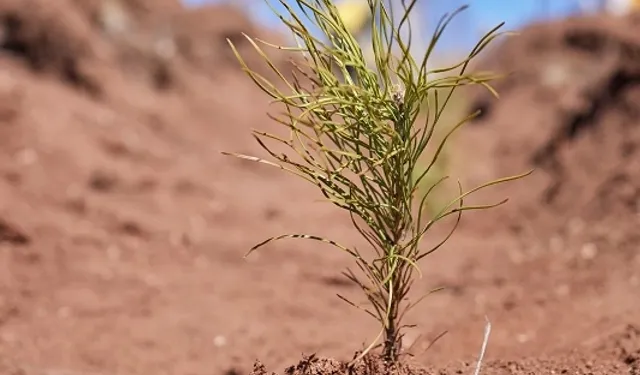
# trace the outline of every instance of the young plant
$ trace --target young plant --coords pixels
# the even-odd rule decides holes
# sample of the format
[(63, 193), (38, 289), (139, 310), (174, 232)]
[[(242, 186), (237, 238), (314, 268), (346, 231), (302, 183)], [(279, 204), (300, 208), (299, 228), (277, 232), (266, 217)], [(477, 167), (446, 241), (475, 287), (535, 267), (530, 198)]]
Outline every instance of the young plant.
[[(359, 276), (350, 270), (343, 273), (363, 290), (370, 304), (364, 311), (380, 323), (381, 329), (377, 339), (360, 354), (361, 358), (382, 339), (383, 357), (390, 362), (397, 361), (400, 354), (404, 315), (415, 303), (409, 303), (406, 297), (419, 270), (418, 262), (442, 246), (452, 235), (464, 211), (491, 208), (507, 201), (481, 206), (467, 206), (462, 203), (468, 195), (486, 187), (522, 177), (527, 174), (492, 181), (466, 192), (460, 188), (456, 198), (428, 219), (423, 215), (425, 202), (433, 189), (446, 179), (441, 179), (421, 196), (419, 186), (435, 165), (448, 138), (474, 115), (469, 116), (451, 128), (438, 144), (429, 142), (455, 88), (466, 85), (482, 85), (488, 88), (489, 75), (466, 74), (467, 65), (498, 35), (499, 25), (482, 38), (465, 59), (451, 67), (429, 70), (427, 64), (446, 26), (459, 11), (442, 18), (421, 60), (417, 61), (411, 56), (411, 34), (404, 41), (400, 36), (401, 27), (409, 26), (409, 15), (418, 0), (403, 1), (403, 15), (397, 23), (381, 0), (368, 0), (372, 14), (371, 37), (375, 60), (375, 70), (366, 65), (361, 46), (346, 28), (331, 0), (294, 0), (297, 11), (284, 0), (278, 0), (288, 13), (288, 18), (275, 12), (296, 38), (299, 46), (289, 48), (247, 38), (281, 81), (278, 85), (249, 68), (234, 46), (229, 42), (244, 70), (255, 83), (286, 110), (274, 119), (288, 132), (287, 137), (256, 130), (252, 134), (272, 160), (232, 153), (223, 153), (279, 168), (314, 184), (326, 199), (349, 213), (354, 227), (368, 242), (372, 251), (369, 257), (360, 251), (314, 235), (288, 234), (270, 238), (253, 247), (249, 253), (272, 241), (288, 238), (304, 238), (328, 243), (349, 254), (363, 274)], [(291, 78), (279, 70), (258, 44), (301, 54)], [(436, 223), (449, 217), (455, 218), (455, 225), (444, 239), (432, 248), (421, 248), (421, 240)], [(303, 21), (303, 17), (314, 24), (329, 42), (316, 38)], [(427, 148), (433, 148), (432, 157), (426, 168), (422, 166), (421, 156)], [(272, 142), (292, 151), (286, 154), (277, 151), (267, 143)], [(435, 109), (425, 111), (424, 103), (431, 98), (436, 102)], [(450, 91), (442, 98), (442, 89)]]

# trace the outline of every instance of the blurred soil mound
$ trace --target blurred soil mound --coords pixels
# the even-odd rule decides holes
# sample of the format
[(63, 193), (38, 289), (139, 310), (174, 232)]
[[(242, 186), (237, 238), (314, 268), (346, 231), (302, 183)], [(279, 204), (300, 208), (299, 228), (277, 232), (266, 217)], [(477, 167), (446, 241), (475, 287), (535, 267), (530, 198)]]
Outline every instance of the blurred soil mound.
[(640, 241), (637, 230), (640, 220), (640, 59), (640, 14), (621, 18), (602, 16), (572, 19), (529, 26), (493, 50), (479, 68), (510, 75), (496, 82), (495, 87), (501, 96), (499, 101), (479, 90), (472, 97), (472, 110), (481, 109), (484, 114), (466, 129), (462, 142), (470, 142), (473, 157), (480, 157), (477, 170), (469, 171), (474, 182), (519, 173), (535, 168), (533, 175), (519, 182), (508, 184), (497, 190), (499, 194), (507, 194), (513, 199), (496, 214), (501, 219), (493, 220), (499, 227), (508, 221), (511, 230), (517, 233), (538, 235), (555, 233), (588, 231), (592, 235), (605, 235), (618, 243)]
[[(224, 270), (233, 270), (252, 241), (276, 230), (267, 219), (280, 215), (278, 190), (293, 200), (298, 194), (285, 188), (269, 172), (221, 155), (221, 150), (251, 153), (256, 149), (248, 128), (261, 123), (268, 129), (268, 98), (243, 74), (226, 40), (231, 39), (249, 62), (259, 69), (265, 66), (241, 33), (276, 43), (279, 36), (259, 29), (238, 8), (219, 5), (184, 10), (178, 0), (0, 0), (0, 265), (0, 356), (34, 368), (52, 366), (126, 373), (162, 373), (170, 363), (175, 373), (195, 373), (193, 365), (215, 372), (230, 363), (215, 355), (197, 361), (194, 352), (216, 352), (212, 338), (220, 334), (216, 321), (229, 325), (227, 295), (211, 284), (238, 276)], [(171, 321), (183, 312), (209, 315), (184, 319), (209, 339), (195, 341), (192, 328)], [(157, 299), (160, 283), (173, 286), (173, 293), (162, 287), (163, 294), (181, 300)], [(273, 56), (275, 64), (285, 64), (284, 56)], [(255, 236), (247, 237), (247, 228), (253, 228)]]
[(0, 50), (4, 53), (24, 61), (35, 71), (51, 73), (73, 86), (89, 91), (93, 96), (99, 96), (107, 90), (113, 75), (124, 73), (127, 80), (143, 81), (159, 90), (179, 86), (185, 70), (192, 69), (203, 70), (214, 77), (223, 75), (231, 69), (238, 70), (238, 65), (226, 39), (233, 41), (244, 54), (249, 53), (249, 63), (252, 63), (251, 47), (241, 33), (246, 33), (253, 37), (258, 36), (272, 41), (275, 36), (256, 29), (249, 19), (235, 7), (219, 5), (195, 9), (183, 9), (178, 0), (151, 1), (147, 0), (126, 1), (120, 0), (62, 0), (58, 1), (34, 0), (1, 0), (0, 5)]

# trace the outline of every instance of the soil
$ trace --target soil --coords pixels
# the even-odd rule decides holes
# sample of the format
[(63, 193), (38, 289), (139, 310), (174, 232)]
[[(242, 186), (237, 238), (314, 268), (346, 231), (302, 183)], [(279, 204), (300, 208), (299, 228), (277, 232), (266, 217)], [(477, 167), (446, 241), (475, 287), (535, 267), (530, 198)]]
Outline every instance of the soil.
[[(363, 245), (342, 212), (322, 202), (314, 188), (282, 172), (220, 155), (222, 150), (262, 155), (250, 134), (251, 128), (276, 129), (266, 115), (269, 101), (240, 70), (225, 40), (231, 38), (243, 54), (251, 54), (241, 31), (275, 42), (279, 35), (259, 29), (234, 8), (218, 6), (195, 10), (184, 10), (174, 1), (58, 0), (0, 0), (0, 336), (0, 374), (248, 374), (328, 374), (346, 371), (345, 363), (377, 334), (376, 323), (335, 296), (336, 292), (359, 301), (358, 290), (340, 278), (340, 271), (351, 264), (346, 256), (324, 246), (294, 240), (281, 242), (245, 259), (243, 255), (254, 243), (286, 231), (323, 235), (347, 244)], [(496, 85), (503, 98), (495, 102), (478, 93), (472, 106), (485, 109), (485, 116), (461, 132), (460, 176), (470, 183), (536, 168), (530, 178), (489, 191), (478, 198), (495, 199), (508, 195), (512, 200), (500, 209), (468, 215), (448, 246), (424, 262), (424, 277), (416, 282), (415, 295), (443, 285), (447, 288), (425, 300), (407, 319), (418, 327), (407, 332), (405, 362), (391, 368), (372, 355), (353, 368), (355, 373), (440, 374), (472, 373), (487, 316), (493, 325), (483, 374), (640, 374), (640, 183), (638, 149), (640, 138), (640, 24), (637, 19), (598, 17), (531, 26), (517, 38), (497, 47), (485, 61), (485, 66), (519, 73)], [(276, 65), (287, 68), (285, 56), (272, 54)], [(257, 67), (256, 54), (247, 63)], [(448, 334), (429, 346), (445, 330)]]

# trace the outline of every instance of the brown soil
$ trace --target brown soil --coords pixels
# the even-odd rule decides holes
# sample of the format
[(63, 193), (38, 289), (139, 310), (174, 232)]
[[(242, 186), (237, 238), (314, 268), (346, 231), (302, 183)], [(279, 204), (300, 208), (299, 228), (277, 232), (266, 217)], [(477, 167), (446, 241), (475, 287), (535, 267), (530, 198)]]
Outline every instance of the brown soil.
[[(259, 152), (249, 133), (251, 127), (274, 128), (265, 115), (268, 101), (239, 70), (225, 40), (234, 39), (245, 54), (250, 50), (238, 33), (261, 33), (231, 7), (186, 11), (173, 1), (94, 1), (0, 0), (0, 374), (247, 374), (258, 359), (254, 374), (284, 370), (286, 374), (337, 373), (377, 332), (375, 323), (334, 296), (336, 292), (359, 299), (358, 291), (338, 277), (350, 259), (331, 249), (299, 241), (281, 242), (245, 260), (241, 257), (253, 243), (282, 232), (306, 232), (360, 245), (344, 214), (320, 202), (314, 188), (277, 171), (222, 156), (219, 151)], [(416, 294), (444, 285), (448, 288), (428, 299), (407, 318), (419, 327), (407, 332), (406, 343), (412, 358), (392, 369), (370, 356), (353, 369), (358, 373), (439, 374), (471, 373), (481, 341), (485, 315), (494, 324), (483, 374), (640, 374), (640, 238), (638, 234), (640, 195), (637, 149), (640, 133), (639, 24), (631, 20), (592, 19), (537, 26), (495, 51), (500, 68), (522, 73), (500, 84), (501, 101), (492, 103), (478, 96), (476, 105), (489, 109), (485, 117), (465, 130), (460, 140), (474, 146), (462, 148), (474, 163), (463, 172), (469, 182), (537, 167), (532, 177), (486, 194), (487, 199), (506, 192), (513, 201), (494, 212), (470, 214), (448, 247), (424, 263), (425, 277), (416, 283)], [(450, 332), (427, 351), (431, 340), (445, 330)], [(295, 365), (302, 355), (318, 354)]]

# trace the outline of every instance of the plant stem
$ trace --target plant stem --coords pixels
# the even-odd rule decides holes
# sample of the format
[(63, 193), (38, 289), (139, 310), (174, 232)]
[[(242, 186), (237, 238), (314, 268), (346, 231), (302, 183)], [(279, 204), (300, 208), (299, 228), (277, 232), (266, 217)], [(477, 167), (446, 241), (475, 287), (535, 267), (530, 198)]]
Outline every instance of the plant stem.
[[(394, 180), (392, 192), (388, 198), (389, 206), (397, 209), (392, 218), (392, 223), (390, 241), (387, 251), (387, 266), (385, 270), (388, 278), (387, 290), (388, 306), (387, 316), (388, 316), (383, 353), (385, 360), (392, 362), (397, 362), (401, 349), (401, 340), (399, 316), (400, 304), (404, 295), (403, 284), (401, 280), (402, 274), (407, 271), (404, 267), (403, 261), (397, 257), (397, 251), (402, 248), (402, 242), (407, 228), (405, 207), (406, 195), (406, 186), (410, 181), (411, 173), (406, 173), (405, 152), (400, 152), (391, 158), (387, 172), (391, 174)], [(402, 111), (403, 107), (401, 102), (397, 102), (398, 106), (398, 115), (394, 125), (396, 130), (401, 138), (405, 137), (403, 129), (405, 120)], [(398, 143), (403, 147), (405, 139), (400, 139)]]
[(391, 303), (391, 307), (389, 313), (389, 318), (388, 325), (385, 331), (385, 337), (383, 353), (384, 358), (387, 362), (392, 363), (398, 360), (400, 349), (401, 351), (400, 333), (397, 324), (397, 318), (399, 307), (399, 303), (394, 299)]

